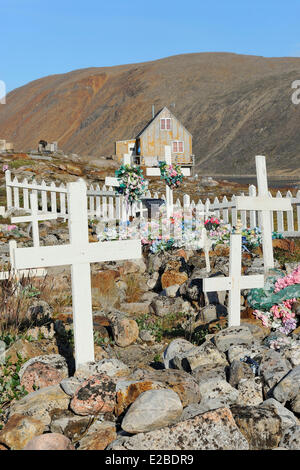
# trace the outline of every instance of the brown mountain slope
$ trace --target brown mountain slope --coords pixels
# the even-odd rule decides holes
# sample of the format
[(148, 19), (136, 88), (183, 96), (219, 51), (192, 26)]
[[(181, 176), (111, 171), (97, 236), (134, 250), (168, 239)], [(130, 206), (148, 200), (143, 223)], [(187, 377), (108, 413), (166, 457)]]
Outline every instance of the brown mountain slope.
[(58, 140), (60, 148), (68, 152), (97, 156), (114, 153), (114, 141), (134, 137), (151, 118), (151, 105), (155, 104), (156, 112), (166, 104), (193, 134), (193, 150), (196, 157), (198, 171), (234, 174), (254, 172), (254, 154), (264, 154), (268, 156), (268, 168), (274, 172), (300, 171), (300, 106), (293, 105), (291, 83), (300, 78), (300, 58), (268, 58), (222, 53), (199, 53), (175, 56), (151, 62), (112, 67), (82, 69), (65, 74), (46, 77), (30, 83), (9, 93), (6, 105), (0, 106), (0, 137), (14, 142), (16, 148), (20, 150), (36, 148), (39, 139)]

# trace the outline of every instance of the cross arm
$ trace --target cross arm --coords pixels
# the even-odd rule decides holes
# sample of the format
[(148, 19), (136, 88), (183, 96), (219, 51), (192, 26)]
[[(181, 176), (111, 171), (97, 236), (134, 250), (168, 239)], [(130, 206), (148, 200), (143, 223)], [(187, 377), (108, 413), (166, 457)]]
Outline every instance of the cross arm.
[(237, 210), (246, 210), (269, 211), (288, 211), (292, 210), (291, 202), (289, 198), (277, 198), (260, 196), (254, 197), (240, 196), (235, 197), (236, 206)]
[(206, 292), (211, 292), (220, 291), (231, 290), (232, 280), (230, 277), (212, 277), (210, 278), (204, 278), (203, 281), (203, 291)]
[(33, 218), (36, 218), (36, 220), (41, 221), (48, 220), (52, 220), (57, 219), (57, 214), (53, 214), (50, 213), (46, 214), (41, 214), (24, 216), (12, 217), (11, 220), (12, 223), (19, 223), (28, 222), (32, 222)]
[(240, 287), (243, 291), (243, 289), (262, 288), (264, 287), (264, 276), (262, 275), (251, 275), (247, 276), (242, 276), (240, 279)]
[(91, 243), (81, 246), (68, 245), (48, 246), (36, 248), (18, 248), (13, 250), (13, 255), (16, 269), (23, 269), (59, 266), (110, 261), (123, 260), (130, 258), (141, 258), (141, 244), (140, 240), (120, 240), (122, 241), (101, 242)]

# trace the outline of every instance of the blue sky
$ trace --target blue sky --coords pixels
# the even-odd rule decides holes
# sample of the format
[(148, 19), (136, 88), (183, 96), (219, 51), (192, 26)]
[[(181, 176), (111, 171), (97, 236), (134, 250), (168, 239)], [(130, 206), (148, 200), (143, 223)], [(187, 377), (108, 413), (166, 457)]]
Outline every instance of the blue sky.
[(5, 82), (8, 91), (44, 76), (92, 66), (107, 66), (152, 60), (182, 53), (220, 51), (271, 57), (300, 56), (300, 0), (206, 0), (148, 0), (83, 0), (0, 0), (0, 54), (1, 58), (0, 79)]

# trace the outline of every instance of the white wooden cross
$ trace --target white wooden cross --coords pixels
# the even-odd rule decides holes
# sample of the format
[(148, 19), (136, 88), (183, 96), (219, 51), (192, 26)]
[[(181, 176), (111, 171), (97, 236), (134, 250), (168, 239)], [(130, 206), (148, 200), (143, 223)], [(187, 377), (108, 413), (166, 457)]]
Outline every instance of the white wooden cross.
[(27, 278), (28, 277), (41, 277), (46, 276), (47, 272), (44, 268), (36, 269), (31, 269), (17, 270), (15, 266), (14, 257), (14, 251), (17, 247), (17, 244), (15, 240), (10, 240), (9, 242), (10, 264), (10, 270), (8, 271), (1, 271), (0, 274), (0, 281), (5, 280), (10, 278), (14, 278), (18, 281), (19, 280), (23, 277)]
[[(108, 186), (115, 187), (119, 187), (120, 185), (119, 179), (115, 177), (106, 177), (105, 180), (105, 185)], [(124, 154), (123, 157), (123, 165), (131, 165), (131, 155), (129, 154)], [(122, 210), (122, 217), (123, 221), (127, 220), (128, 218), (128, 205), (124, 206), (126, 210)], [(143, 212), (147, 212), (148, 211), (146, 208), (142, 208), (142, 202), (140, 205), (140, 212), (141, 216), (143, 216)]]
[(57, 215), (49, 213), (43, 214), (38, 212), (38, 207), (37, 194), (31, 192), (30, 196), (31, 214), (26, 216), (12, 217), (11, 220), (12, 223), (20, 223), (31, 222), (32, 226), (32, 230), (33, 246), (38, 247), (40, 246), (39, 233), (39, 227), (38, 225), (39, 221), (49, 220), (53, 219), (57, 219)]
[[(173, 191), (167, 184), (166, 187), (166, 201), (167, 217), (169, 217), (173, 215)], [(172, 164), (171, 155), (171, 146), (166, 145), (165, 148), (165, 161), (167, 165), (171, 165)], [(160, 168), (156, 168), (155, 167), (151, 168), (146, 168), (146, 175), (149, 176), (159, 176), (161, 175)], [(189, 169), (181, 168), (182, 172), (185, 176), (186, 175), (186, 171), (184, 171)]]
[(212, 277), (203, 279), (203, 291), (206, 292), (229, 291), (228, 322), (228, 326), (240, 326), (240, 309), (241, 289), (262, 288), (264, 285), (264, 275), (258, 275), (242, 276), (241, 273), (242, 249), (242, 238), (241, 234), (232, 234), (230, 238), (230, 249), (229, 272), (229, 277)]
[(17, 269), (71, 265), (73, 317), (76, 367), (87, 362), (94, 360), (93, 320), (92, 309), (90, 263), (141, 258), (141, 240), (123, 240), (89, 243), (88, 229), (87, 192), (86, 184), (82, 179), (77, 182), (67, 184), (69, 216), (68, 220), (70, 237), (70, 243), (65, 245), (13, 249), (14, 263)]
[(292, 206), (289, 198), (274, 198), (269, 195), (267, 178), (266, 161), (264, 156), (256, 156), (256, 170), (257, 176), (258, 196), (256, 197), (236, 196), (236, 210), (256, 210), (261, 212), (262, 244), (263, 248), (264, 268), (266, 273), (270, 269), (274, 268), (274, 263), (272, 239), (272, 225), (271, 221), (272, 211), (292, 211)]

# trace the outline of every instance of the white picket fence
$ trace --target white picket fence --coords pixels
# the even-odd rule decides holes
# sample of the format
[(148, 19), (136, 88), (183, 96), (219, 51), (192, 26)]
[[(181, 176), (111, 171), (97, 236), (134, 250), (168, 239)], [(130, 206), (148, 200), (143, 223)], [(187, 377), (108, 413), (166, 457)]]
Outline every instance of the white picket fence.
[[(44, 180), (40, 183), (34, 180), (30, 183), (26, 178), (20, 183), (16, 177), (12, 178), (8, 169), (5, 173), (6, 181), (7, 209), (13, 208), (30, 210), (30, 193), (36, 193), (38, 197), (39, 209), (44, 213), (56, 214), (60, 217), (68, 218), (67, 195), (67, 190), (64, 184), (57, 186), (53, 182), (48, 186)], [(134, 204), (128, 208), (124, 197), (115, 194), (115, 189), (91, 185), (87, 190), (89, 216), (105, 220), (127, 220), (131, 216), (139, 216), (143, 217), (145, 213), (142, 209), (142, 202)], [(235, 194), (229, 201), (225, 195), (221, 201), (216, 197), (213, 202), (208, 199), (204, 202), (200, 199), (195, 203), (188, 194), (183, 194), (183, 208), (197, 211), (214, 212), (216, 216), (222, 219), (225, 224), (230, 223), (236, 226), (237, 218), (241, 218), (243, 226), (253, 228), (260, 225), (259, 214), (255, 211), (237, 211), (235, 204)], [(293, 210), (286, 213), (279, 211), (273, 212), (272, 228), (285, 236), (295, 237), (300, 236), (300, 190), (294, 196), (289, 190), (284, 196), (278, 191), (276, 197), (280, 198), (286, 197), (291, 199)], [(165, 195), (148, 191), (144, 198), (165, 199)], [(249, 185), (249, 196), (256, 196), (256, 189), (255, 185)], [(181, 202), (177, 199), (174, 209), (181, 207)]]
[[(59, 217), (68, 218), (67, 188), (63, 183), (58, 186), (53, 182), (49, 185), (43, 180), (40, 184), (35, 180), (29, 182), (26, 178), (21, 182), (15, 177), (11, 179), (11, 173), (8, 169), (5, 173), (6, 185), (7, 209), (22, 209), (30, 211), (30, 193), (37, 194), (39, 210), (43, 213), (48, 213), (55, 214)], [(89, 217), (96, 217), (105, 220), (126, 220), (131, 216), (135, 216), (140, 213), (143, 217), (142, 207), (142, 203), (138, 203), (131, 205), (127, 205), (124, 197), (117, 195), (114, 189), (111, 188), (90, 185), (87, 189), (88, 205), (88, 211)]]

